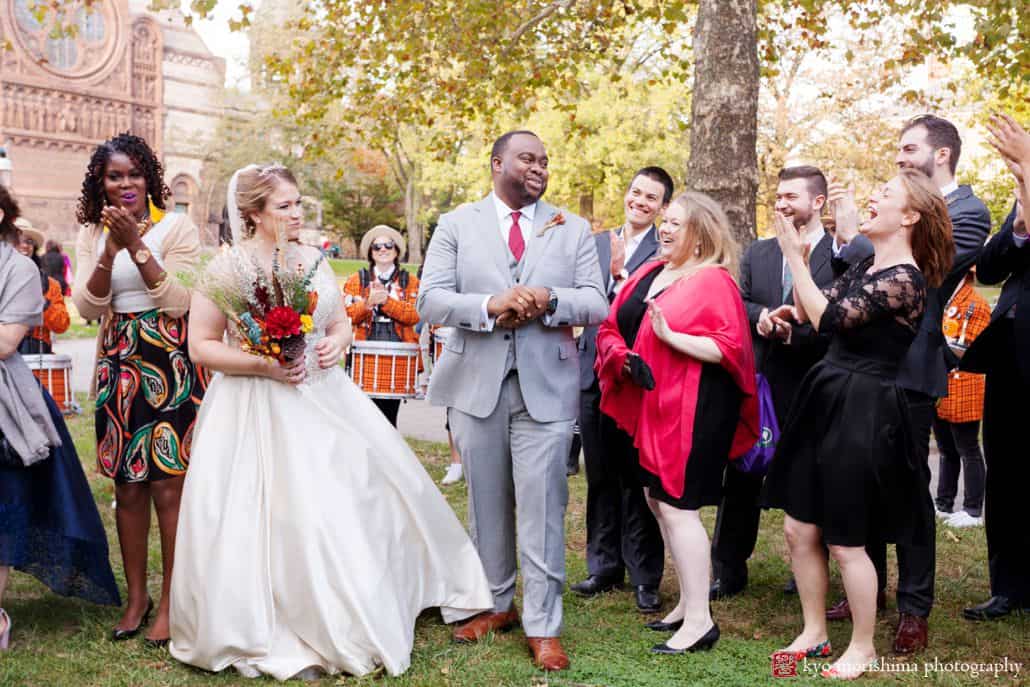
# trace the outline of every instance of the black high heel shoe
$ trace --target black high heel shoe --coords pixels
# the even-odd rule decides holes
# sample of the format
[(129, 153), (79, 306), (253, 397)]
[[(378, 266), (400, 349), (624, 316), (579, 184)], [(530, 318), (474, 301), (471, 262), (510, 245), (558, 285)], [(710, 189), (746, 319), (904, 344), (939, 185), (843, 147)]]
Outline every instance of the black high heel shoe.
[(644, 627), (650, 630), (658, 632), (674, 632), (679, 630), (683, 626), (683, 621), (681, 618), (680, 620), (671, 622), (665, 622), (658, 620), (646, 623)]
[(154, 607), (152, 599), (148, 597), (147, 607), (138, 625), (132, 629), (122, 629), (116, 628), (112, 630), (111, 637), (112, 641), (124, 641), (137, 636), (148, 622)]
[(721, 636), (718, 624), (713, 624), (713, 627), (692, 645), (683, 649), (675, 649), (664, 643), (652, 647), (652, 653), (659, 654), (676, 655), (691, 652), (710, 650)]

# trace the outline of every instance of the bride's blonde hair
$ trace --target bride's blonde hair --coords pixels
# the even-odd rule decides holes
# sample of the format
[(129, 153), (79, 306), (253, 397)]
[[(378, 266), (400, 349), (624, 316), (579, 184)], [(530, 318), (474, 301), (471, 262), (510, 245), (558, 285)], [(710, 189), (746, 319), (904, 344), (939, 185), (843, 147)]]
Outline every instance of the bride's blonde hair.
[(263, 211), (268, 198), (280, 182), (287, 182), (297, 186), (297, 182), (292, 172), (285, 166), (278, 164), (271, 164), (246, 168), (238, 173), (235, 198), (239, 213), (243, 222), (243, 234), (245, 238), (253, 238), (256, 228), (253, 216)]

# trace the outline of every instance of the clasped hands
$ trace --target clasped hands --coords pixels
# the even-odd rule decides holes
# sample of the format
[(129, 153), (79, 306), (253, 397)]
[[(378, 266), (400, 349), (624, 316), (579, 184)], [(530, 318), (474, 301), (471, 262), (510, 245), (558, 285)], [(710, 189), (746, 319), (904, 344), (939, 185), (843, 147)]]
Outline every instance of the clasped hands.
[(517, 285), (499, 294), (492, 296), (487, 303), (487, 311), (489, 315), (495, 318), (495, 325), (505, 328), (515, 329), (525, 325), (543, 315), (546, 311), (550, 297), (549, 289), (542, 287), (532, 287), (521, 285)]
[(122, 249), (134, 247), (140, 240), (140, 234), (136, 218), (124, 208), (108, 205), (101, 209), (101, 222), (108, 230), (105, 248), (109, 254), (114, 255)]

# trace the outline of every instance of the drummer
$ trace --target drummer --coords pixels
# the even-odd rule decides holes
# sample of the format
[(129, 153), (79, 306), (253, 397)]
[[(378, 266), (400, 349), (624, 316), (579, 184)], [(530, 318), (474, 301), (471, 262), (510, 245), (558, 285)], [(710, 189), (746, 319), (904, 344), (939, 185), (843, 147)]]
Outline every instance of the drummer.
[[(419, 279), (400, 267), (400, 258), (406, 249), (405, 241), (399, 232), (387, 225), (377, 225), (368, 231), (361, 240), (359, 254), (367, 258), (369, 266), (352, 275), (344, 287), (346, 310), (352, 322), (355, 340), (414, 343), (419, 342), (415, 327), (419, 319), (415, 304), (419, 286)], [(401, 399), (372, 398), (374, 402), (395, 427)]]
[(33, 260), (40, 272), (40, 283), (44, 298), (43, 323), (29, 331), (19, 345), (18, 350), (22, 355), (31, 354), (52, 354), (51, 334), (62, 334), (69, 328), (70, 320), (60, 283), (45, 273), (42, 269), (40, 254), (46, 242), (44, 234), (36, 228), (25, 218), (18, 218), (14, 224), (21, 231), (17, 247), (20, 253)]

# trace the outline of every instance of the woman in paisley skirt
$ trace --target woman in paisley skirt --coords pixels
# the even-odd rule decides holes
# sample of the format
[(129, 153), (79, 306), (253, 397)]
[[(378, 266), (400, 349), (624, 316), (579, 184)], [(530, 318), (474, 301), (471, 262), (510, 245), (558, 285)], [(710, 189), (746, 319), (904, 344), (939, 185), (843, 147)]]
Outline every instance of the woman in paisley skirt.
[(204, 379), (188, 357), (186, 319), (190, 292), (173, 276), (194, 266), (200, 252), (199, 230), (185, 214), (163, 212), (169, 192), (162, 179), (162, 166), (143, 139), (124, 133), (97, 147), (90, 161), (79, 202), (76, 288), (73, 300), (80, 314), (88, 320), (103, 316), (97, 365), (95, 422), (99, 471), (115, 481), (117, 527), (129, 597), (123, 616), (112, 632), (112, 640), (125, 640), (139, 634), (155, 607), (146, 587), (151, 500), (157, 512), (163, 560), (163, 583), (156, 618), (145, 639), (160, 646), (168, 640), (168, 597), (183, 479), (187, 468), (194, 421), (204, 390)]

